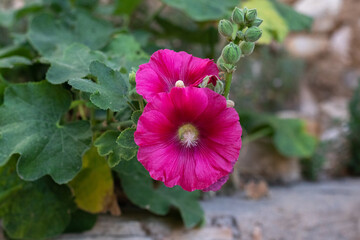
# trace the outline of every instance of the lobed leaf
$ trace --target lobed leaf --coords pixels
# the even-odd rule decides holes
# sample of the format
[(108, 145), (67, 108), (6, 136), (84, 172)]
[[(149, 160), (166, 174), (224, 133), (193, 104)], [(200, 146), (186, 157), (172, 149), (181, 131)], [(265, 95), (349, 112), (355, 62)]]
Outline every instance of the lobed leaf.
[(121, 73), (119, 71), (115, 71), (103, 64), (96, 61), (91, 63), (90, 68), (90, 73), (97, 78), (97, 83), (87, 79), (73, 79), (69, 81), (69, 84), (73, 86), (76, 89), (86, 92), (91, 93), (90, 99), (93, 104), (102, 109), (109, 109), (113, 111), (118, 111), (127, 106), (127, 102), (128, 84)]
[(114, 167), (119, 164), (120, 161), (125, 160), (129, 160), (133, 158), (136, 154), (137, 152), (137, 148), (125, 148), (116, 143), (120, 133), (117, 131), (107, 131), (97, 139), (94, 143), (94, 144), (98, 149), (98, 151), (99, 155), (104, 157), (107, 156), (108, 158), (108, 164), (110, 167)]
[(94, 50), (99, 49), (105, 46), (113, 31), (112, 25), (107, 22), (95, 18), (85, 12), (77, 12), (73, 21), (73, 22), (66, 21), (66, 18), (56, 19), (52, 15), (43, 13), (34, 17), (30, 24), (27, 35), (30, 42), (39, 53), (43, 56), (50, 56), (58, 49), (74, 43), (80, 43), (85, 45)]
[(143, 166), (138, 162), (136, 158), (134, 158), (129, 161), (121, 161), (114, 169), (119, 175), (122, 186), (127, 196), (135, 205), (148, 210), (156, 214), (163, 215), (167, 214), (169, 211), (171, 206), (174, 206), (179, 209), (181, 215), (185, 225), (188, 228), (194, 227), (202, 221), (204, 213), (198, 201), (200, 194), (198, 191), (190, 192), (186, 192), (179, 187), (169, 188), (163, 185), (155, 189), (153, 185), (153, 180)]
[(135, 128), (128, 128), (121, 132), (121, 133), (118, 138), (116, 142), (121, 146), (125, 148), (136, 148), (138, 147), (135, 142), (134, 139), (134, 134), (136, 130)]
[(79, 173), (69, 184), (73, 191), (75, 198), (75, 202), (79, 208), (88, 212), (93, 213), (98, 213), (102, 212), (106, 209), (108, 204), (114, 193), (114, 187), (112, 175), (111, 170), (103, 157), (99, 156), (95, 147), (93, 147), (87, 151), (83, 157), (83, 168)]
[(227, 1), (219, 0), (195, 0), (197, 1), (189, 0), (162, 0), (162, 2), (168, 5), (177, 9), (181, 10), (187, 14), (188, 16), (197, 21), (201, 21), (218, 20), (222, 18), (226, 15), (229, 14), (232, 9), (241, 2), (238, 0), (225, 0)]
[(51, 65), (46, 75), (48, 81), (53, 84), (60, 84), (65, 82), (71, 79), (77, 78), (81, 78), (86, 76), (90, 73), (89, 66), (94, 60), (105, 61), (107, 56), (98, 51), (94, 51), (87, 47), (81, 44), (75, 43), (69, 46), (62, 48), (56, 53), (50, 57), (44, 58), (46, 61), (50, 62)]
[(70, 216), (74, 206), (72, 199), (71, 193), (67, 187), (63, 185), (57, 185), (48, 177), (43, 178), (34, 182), (25, 182), (18, 177), (16, 173), (16, 159), (14, 156), (6, 165), (0, 168), (0, 196), (7, 192), (12, 191), (12, 196), (6, 199), (1, 199), (0, 212), (2, 219), (2, 226), (9, 237), (13, 239), (43, 239), (53, 237), (62, 233), (70, 222)]
[(55, 86), (43, 81), (39, 83), (32, 83), (13, 85), (6, 88), (4, 98), (4, 102), (0, 109), (0, 166), (5, 165), (12, 155), (17, 154), (21, 155), (17, 167), (18, 174), (25, 180), (32, 181), (48, 174), (59, 184), (65, 183), (71, 180), (80, 171), (83, 153), (88, 149), (91, 142), (91, 134), (89, 122), (79, 121), (61, 125), (59, 123), (62, 116), (69, 108), (71, 101), (70, 94), (60, 86)]

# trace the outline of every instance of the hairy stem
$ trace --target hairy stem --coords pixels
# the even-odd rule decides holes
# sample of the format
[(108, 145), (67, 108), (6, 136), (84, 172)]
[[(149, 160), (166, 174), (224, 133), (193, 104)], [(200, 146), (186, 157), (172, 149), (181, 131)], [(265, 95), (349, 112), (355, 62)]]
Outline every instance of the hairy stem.
[(225, 84), (224, 91), (224, 95), (228, 100), (231, 85), (232, 77), (232, 73), (226, 73), (225, 76)]

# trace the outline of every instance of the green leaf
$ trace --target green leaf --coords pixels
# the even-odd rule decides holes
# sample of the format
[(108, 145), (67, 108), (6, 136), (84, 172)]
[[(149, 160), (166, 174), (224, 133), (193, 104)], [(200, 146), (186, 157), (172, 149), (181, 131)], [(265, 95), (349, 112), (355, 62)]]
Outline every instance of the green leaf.
[(24, 57), (18, 56), (12, 56), (10, 57), (0, 58), (0, 68), (12, 68), (18, 65), (31, 65), (32, 62), (28, 59)]
[(79, 121), (62, 125), (58, 124), (62, 116), (68, 109), (71, 102), (70, 93), (60, 86), (54, 86), (44, 81), (39, 83), (32, 83), (12, 85), (5, 90), (4, 103), (0, 108), (0, 166), (4, 165), (13, 154), (21, 154), (17, 167), (19, 175), (24, 179), (30, 181), (38, 179), (43, 176), (48, 174), (59, 184), (68, 182), (78, 173), (81, 168), (82, 162), (82, 155), (88, 149), (91, 142), (91, 134), (89, 122)]
[(12, 197), (0, 202), (7, 207), (2, 212), (2, 226), (9, 237), (13, 239), (41, 239), (53, 237), (62, 233), (70, 221), (70, 214), (74, 207), (72, 199), (71, 193), (67, 187), (55, 184), (50, 178), (46, 177), (34, 182), (24, 182), (16, 175), (16, 158), (12, 158), (6, 165), (0, 168), (0, 195), (8, 191), (17, 187), (17, 191), (13, 191)]
[(292, 157), (297, 157), (304, 158), (311, 157), (314, 153), (316, 149), (317, 143), (316, 138), (312, 136), (307, 133), (305, 128), (305, 124), (302, 120), (298, 119), (284, 119), (278, 118), (274, 116), (263, 114), (249, 113), (243, 112), (239, 114), (242, 124), (247, 130), (249, 134), (253, 136), (267, 128), (270, 128), (270, 131), (263, 131), (267, 134), (265, 136), (272, 137), (275, 145), (278, 151), (285, 156)]
[(116, 3), (114, 11), (115, 14), (122, 14), (131, 15), (134, 10), (139, 6), (142, 1), (143, 0), (117, 0)]
[(119, 136), (119, 132), (117, 131), (107, 131), (97, 139), (94, 143), (94, 144), (98, 149), (98, 151), (99, 155), (104, 157), (107, 156), (108, 158), (108, 164), (111, 168), (112, 167), (116, 166), (122, 160), (129, 160), (133, 158), (136, 154), (137, 152), (137, 148), (131, 148), (133, 149), (125, 148), (117, 144), (116, 141)]
[(315, 151), (317, 143), (316, 138), (306, 133), (305, 127), (305, 123), (298, 119), (277, 119), (273, 118), (275, 119), (270, 120), (270, 123), (275, 130), (274, 136), (273, 137), (275, 145), (280, 152), (285, 156), (292, 157), (311, 157)]
[(180, 10), (184, 11), (188, 16), (197, 21), (201, 21), (218, 20), (222, 18), (226, 15), (236, 6), (241, 2), (238, 0), (195, 0), (197, 1), (191, 0), (162, 0), (162, 2), (170, 6)]
[(46, 75), (47, 80), (51, 83), (56, 84), (60, 84), (74, 78), (79, 78), (87, 76), (90, 73), (89, 66), (93, 61), (97, 60), (101, 61), (105, 61), (106, 57), (105, 55), (98, 51), (92, 51), (87, 47), (81, 44), (75, 43), (59, 51), (55, 54), (50, 57), (44, 59), (49, 62), (50, 62), (51, 66), (48, 71)]
[(1, 75), (0, 76), (0, 106), (3, 102), (3, 100), (4, 92), (5, 90), (8, 85), (8, 83), (3, 79)]
[(268, 44), (274, 39), (279, 42), (282, 42), (289, 33), (289, 29), (287, 24), (283, 17), (279, 13), (271, 1), (267, 0), (248, 0), (241, 5), (250, 9), (254, 8), (257, 9), (258, 17), (264, 20), (260, 27), (263, 31), (262, 36), (258, 42), (264, 44)]
[(112, 27), (108, 22), (102, 21), (84, 12), (76, 12), (73, 22), (67, 20), (71, 17), (64, 17), (57, 21), (54, 16), (47, 14), (40, 14), (33, 18), (30, 24), (29, 30), (27, 34), (30, 42), (39, 53), (44, 56), (50, 56), (58, 49), (74, 43), (81, 43), (94, 50), (99, 49), (105, 46), (113, 31)]
[(120, 65), (125, 68), (129, 71), (133, 67), (137, 68), (141, 64), (145, 63), (149, 60), (149, 56), (141, 49), (141, 45), (138, 42), (132, 35), (122, 33), (116, 35), (105, 49), (104, 52), (109, 58), (108, 65), (114, 69), (118, 69)]
[(110, 199), (111, 199), (114, 193), (114, 187), (112, 175), (111, 170), (103, 157), (99, 156), (95, 147), (92, 147), (83, 157), (83, 167), (79, 174), (72, 180), (69, 184), (75, 197), (75, 201), (78, 207), (81, 209), (91, 213), (98, 213), (103, 212), (106, 208)]
[(312, 18), (304, 15), (297, 12), (289, 6), (280, 2), (276, 0), (271, 0), (276, 9), (282, 17), (286, 22), (288, 26), (290, 31), (297, 31), (310, 30), (312, 26), (313, 20)]
[(80, 210), (77, 210), (71, 214), (71, 221), (65, 230), (65, 233), (81, 233), (85, 231), (91, 230), (95, 224), (97, 220), (97, 215), (93, 214)]
[(140, 110), (136, 110), (138, 111), (134, 111), (131, 116), (131, 120), (135, 123), (133, 124), (137, 124), (139, 119), (143, 112)]
[(128, 128), (121, 132), (121, 133), (118, 138), (116, 142), (121, 146), (125, 148), (136, 148), (138, 147), (135, 142), (134, 139), (134, 134), (136, 130), (135, 128)]
[(128, 86), (127, 81), (119, 71), (115, 71), (103, 64), (96, 61), (91, 63), (90, 68), (90, 73), (97, 78), (97, 83), (87, 79), (73, 79), (69, 81), (69, 84), (73, 86), (76, 89), (86, 92), (91, 93), (90, 99), (93, 104), (102, 109), (109, 109), (113, 111), (119, 111), (127, 105), (127, 98)]
[(198, 191), (190, 192), (186, 192), (179, 187), (169, 188), (163, 185), (155, 189), (153, 185), (153, 181), (149, 174), (139, 162), (135, 158), (129, 161), (123, 161), (113, 169), (118, 172), (122, 186), (128, 198), (135, 204), (140, 207), (148, 210), (156, 214), (163, 215), (167, 214), (169, 211), (171, 206), (174, 206), (179, 209), (181, 215), (185, 225), (188, 228), (194, 227), (202, 221), (204, 213), (198, 201), (200, 194)]

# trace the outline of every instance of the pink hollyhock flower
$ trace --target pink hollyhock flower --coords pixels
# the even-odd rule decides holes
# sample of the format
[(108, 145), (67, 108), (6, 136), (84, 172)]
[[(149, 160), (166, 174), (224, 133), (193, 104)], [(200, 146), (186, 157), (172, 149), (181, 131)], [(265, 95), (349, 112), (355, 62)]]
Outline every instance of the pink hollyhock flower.
[(236, 109), (226, 107), (226, 98), (207, 88), (196, 88), (192, 87), (182, 88), (176, 87), (171, 89), (170, 93), (160, 93), (154, 96), (146, 106), (142, 115), (139, 119), (135, 136), (135, 142), (139, 146), (138, 159), (149, 172), (152, 178), (163, 182), (168, 187), (179, 185), (188, 192), (198, 189), (205, 190), (218, 190), (227, 179), (228, 175), (232, 172), (234, 164), (238, 158), (241, 146), (241, 137), (242, 131)]
[[(206, 76), (218, 76), (219, 72), (216, 64), (209, 59), (203, 59), (195, 57), (185, 52), (177, 52), (167, 49), (156, 51), (153, 55), (152, 55), (149, 62), (141, 65), (136, 75), (136, 89), (139, 94), (143, 96), (143, 98), (149, 101), (155, 94), (163, 92), (169, 92), (175, 85), (176, 81), (181, 80), (184, 82), (185, 86), (198, 86)], [(216, 77), (210, 77), (210, 82), (216, 85)]]

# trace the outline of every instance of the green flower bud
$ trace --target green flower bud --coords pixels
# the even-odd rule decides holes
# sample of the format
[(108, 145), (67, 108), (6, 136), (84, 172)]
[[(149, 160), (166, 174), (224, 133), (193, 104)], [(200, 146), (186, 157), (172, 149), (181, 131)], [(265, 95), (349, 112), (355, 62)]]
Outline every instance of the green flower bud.
[(240, 40), (244, 40), (245, 38), (245, 36), (243, 32), (242, 31), (239, 31), (237, 32), (237, 36)]
[(227, 37), (231, 37), (233, 32), (233, 26), (231, 22), (227, 20), (224, 19), (220, 21), (218, 27), (219, 32), (222, 36)]
[(235, 66), (230, 64), (228, 64), (223, 60), (222, 55), (217, 61), (217, 66), (219, 70), (219, 71), (226, 72), (232, 72), (234, 70)]
[(254, 21), (257, 17), (257, 10), (255, 9), (251, 9), (247, 10), (245, 17), (245, 19), (249, 22), (250, 22)]
[(239, 60), (241, 56), (241, 50), (239, 46), (231, 42), (229, 44), (225, 46), (222, 52), (222, 57), (225, 62), (225, 63), (232, 64), (236, 64)]
[(261, 25), (263, 21), (262, 19), (258, 18), (256, 19), (252, 22), (251, 22), (250, 26), (254, 26), (257, 27)]
[(260, 28), (256, 27), (251, 27), (247, 29), (245, 33), (245, 41), (250, 42), (254, 42), (258, 40), (262, 35), (262, 30)]
[(231, 18), (233, 22), (240, 25), (244, 25), (245, 24), (245, 20), (244, 15), (241, 9), (240, 9), (236, 7), (235, 8), (234, 10), (233, 10)]
[(137, 85), (136, 84), (135, 78), (136, 76), (136, 72), (135, 71), (131, 71), (129, 74), (129, 83), (133, 86)]
[(253, 52), (255, 47), (255, 43), (251, 42), (243, 42), (240, 44), (240, 48), (241, 50), (243, 55), (248, 56)]
[(218, 61), (217, 59), (217, 66), (219, 70), (219, 71), (223, 71), (226, 72), (227, 70), (227, 68), (225, 66), (226, 64), (222, 57), (219, 57)]

